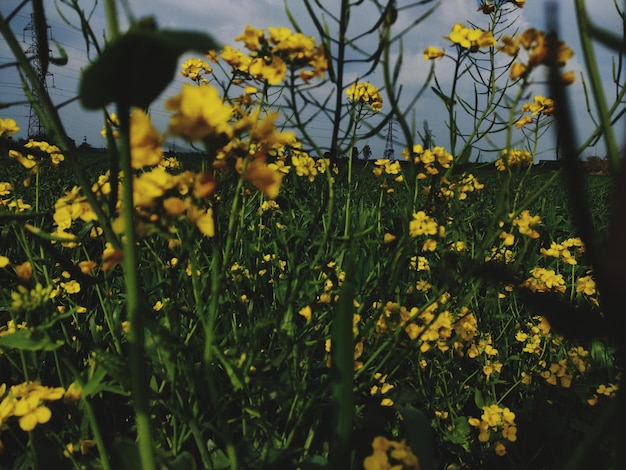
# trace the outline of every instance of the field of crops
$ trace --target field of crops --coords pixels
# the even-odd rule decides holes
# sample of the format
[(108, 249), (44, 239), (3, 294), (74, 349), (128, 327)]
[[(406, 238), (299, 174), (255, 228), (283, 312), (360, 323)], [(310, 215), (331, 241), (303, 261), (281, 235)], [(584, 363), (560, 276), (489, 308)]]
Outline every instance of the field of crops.
[[(551, 291), (562, 305), (594, 310), (597, 296), (559, 174), (529, 170), (503, 176), (494, 166), (474, 168), (475, 179), (464, 173), (430, 181), (413, 196), (403, 180), (414, 168), (379, 174), (380, 162), (355, 162), (349, 188), (346, 161), (331, 165), (332, 184), (324, 173), (311, 178), (290, 172), (283, 181), (279, 198), (270, 200), (240, 184), (227, 173), (213, 198), (225, 209), (214, 222), (214, 235), (209, 238), (161, 209), (144, 215), (137, 255), (144, 314), (150, 414), (173, 455), (185, 455), (197, 439), (216, 439), (229, 422), (232, 442), (248, 468), (293, 463), (296, 454), (321, 454), (328, 442), (333, 390), (330, 357), (333, 319), (344, 314), (349, 320), (341, 350), (354, 374), (352, 398), (355, 411), (356, 449), (364, 459), (375, 436), (387, 434), (419, 443), (422, 460), (508, 468), (551, 467), (574, 452), (597, 415), (607, 406), (617, 380), (610, 346), (601, 341), (568, 341), (552, 330), (542, 315), (555, 304), (530, 297)], [(5, 223), (2, 233), (3, 253), (12, 263), (1, 270), (3, 377), (14, 367), (44, 383), (63, 387), (50, 407), (55, 418), (46, 426), (47, 446), (83, 441), (115, 449), (134, 435), (129, 398), (128, 329), (122, 271), (91, 217), (66, 168), (41, 167), (38, 184), (24, 189), (18, 164), (7, 162), (1, 179), (16, 189), (10, 200), (33, 204), (39, 191), (37, 215)], [(587, 190), (598, 231), (606, 231), (611, 180), (590, 174)], [(77, 240), (65, 244), (57, 237), (44, 238), (33, 227), (54, 235), (65, 207), (70, 207)], [(165, 159), (172, 174), (186, 181), (187, 168), (202, 168), (202, 155)], [(104, 189), (102, 154), (75, 156)], [(514, 195), (526, 210), (497, 218), (498, 201)], [(6, 432), (2, 436), (6, 458), (23, 447), (22, 436)], [(206, 449), (203, 458), (218, 469), (227, 456)], [(84, 448), (75, 461), (91, 461), (98, 453)], [(73, 403), (71, 388), (90, 399)], [(550, 188), (529, 204), (522, 203), (538, 193), (547, 182)], [(203, 329), (215, 336), (208, 351)], [(597, 461), (607, 454), (600, 449), (590, 457)], [(455, 196), (442, 197), (442, 191), (452, 186)], [(66, 193), (62, 205), (51, 195)], [(209, 374), (204, 369), (202, 358), (209, 360)]]
[[(205, 33), (159, 29), (145, 18), (121, 33), (113, 0), (106, 0), (110, 40), (100, 48), (88, 16), (76, 2), (61, 2), (77, 19), (88, 49), (99, 51), (82, 73), (77, 98), (85, 109), (103, 111), (104, 152), (75, 150), (33, 63), (46, 67), (50, 57), (28, 57), (8, 25), (30, 2), (22, 2), (9, 17), (0, 14), (0, 31), (16, 60), (10, 64), (37, 93), (25, 93), (45, 124), (46, 134), (19, 141), (17, 121), (0, 116), (0, 469), (359, 469), (372, 470), (620, 468), (626, 459), (616, 431), (624, 420), (619, 387), (622, 377), (621, 292), (625, 259), (619, 155), (611, 127), (623, 113), (625, 88), (616, 75), (618, 94), (610, 107), (589, 65), (589, 99), (596, 99), (595, 128), (577, 144), (568, 117), (566, 88), (577, 76), (564, 68), (574, 52), (552, 32), (517, 30), (513, 19), (526, 2), (502, 0), (481, 3), (484, 27), (451, 24), (447, 51), (430, 45), (423, 51), (423, 62), (450, 61), (454, 74), (439, 81), (435, 65), (415, 99), (400, 99), (401, 38), (437, 9), (423, 1), (397, 11), (394, 0), (365, 2), (379, 14), (367, 32), (350, 37), (350, 14), (364, 2), (344, 2), (335, 16), (305, 0), (317, 38), (282, 26), (260, 31), (249, 25), (237, 39), (242, 49), (221, 48)], [(426, 89), (441, 99), (449, 134), (436, 143), (427, 127), (416, 130), (412, 108)], [(391, 122), (396, 122), (403, 144), (397, 158), (371, 158), (368, 142)], [(164, 102), (168, 129), (157, 129), (148, 110), (177, 71), (190, 81)], [(558, 170), (534, 164), (545, 135), (557, 129)], [(621, 58), (624, 43), (596, 27), (582, 42), (601, 41)], [(331, 123), (328, 149), (308, 134), (316, 115)], [(178, 156), (163, 151), (166, 138), (184, 138), (199, 151)], [(578, 157), (603, 138), (608, 157), (583, 166)], [(396, 21), (409, 7), (420, 13), (408, 29), (398, 31)], [(46, 22), (41, 1), (32, 1), (34, 22), (43, 30)], [(547, 84), (553, 98), (535, 94), (535, 86)], [(371, 54), (360, 42), (374, 39), (380, 46)], [(346, 78), (357, 64), (365, 69), (361, 78)], [(376, 69), (383, 86), (371, 84)], [(179, 60), (190, 49), (199, 57)], [(477, 164), (487, 154), (494, 161)]]

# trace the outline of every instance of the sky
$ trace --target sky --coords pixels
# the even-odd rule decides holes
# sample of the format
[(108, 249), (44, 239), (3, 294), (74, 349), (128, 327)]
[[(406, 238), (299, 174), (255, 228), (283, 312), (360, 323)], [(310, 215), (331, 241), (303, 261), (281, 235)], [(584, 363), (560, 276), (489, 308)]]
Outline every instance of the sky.
[[(262, 29), (272, 26), (291, 26), (285, 11), (285, 3), (306, 35), (317, 36), (301, 0), (176, 0), (127, 0), (126, 5), (135, 17), (154, 16), (160, 28), (193, 30), (209, 33), (221, 44), (242, 45), (233, 40), (249, 25)], [(451, 48), (449, 42), (443, 38), (457, 22), (487, 27), (488, 17), (477, 11), (478, 2), (474, 0), (443, 0), (419, 6), (415, 0), (398, 0), (397, 5), (400, 12), (394, 26), (399, 31), (410, 25), (415, 19), (437, 3), (437, 8), (433, 14), (405, 35), (402, 45), (403, 62), (397, 81), (403, 88), (401, 102), (408, 102), (426, 80), (431, 65), (422, 58), (424, 47), (431, 46)], [(59, 0), (44, 0), (44, 6), (49, 17), (49, 36), (66, 50), (69, 60), (65, 67), (51, 66), (47, 85), (54, 103), (64, 103), (76, 96), (81, 71), (95, 55), (93, 50), (86, 54), (82, 35), (76, 26), (76, 16)], [(530, 26), (546, 29), (546, 4), (558, 8), (558, 19), (561, 37), (576, 52), (565, 68), (578, 74), (584, 70), (576, 24), (573, 0), (527, 0), (525, 8), (516, 10), (517, 17), (513, 27), (521, 31)], [(63, 106), (60, 111), (68, 133), (78, 146), (84, 141), (94, 147), (102, 147), (102, 115), (98, 112), (86, 112), (75, 100)], [(445, 147), (449, 141), (443, 102), (428, 89), (407, 113), (419, 131), (426, 119), (437, 143)], [(595, 126), (588, 115), (582, 81), (578, 75), (576, 82), (569, 89), (575, 116), (578, 142), (584, 141)], [(594, 0), (590, 13), (593, 20), (604, 27), (617, 32), (621, 31), (621, 18), (617, 15), (613, 0)], [(0, 67), (0, 102), (4, 103), (22, 99), (22, 91), (19, 77), (13, 67)], [(165, 98), (177, 94), (187, 79), (178, 75), (151, 107), (151, 116), (156, 127), (165, 132), (168, 115), (163, 106)], [(26, 50), (32, 42), (32, 31), (29, 27), (30, 11), (26, 7), (13, 18), (10, 26)], [(616, 92), (612, 77), (612, 54), (602, 47), (597, 47), (600, 70), (610, 102)], [(102, 3), (91, 0), (80, 0), (78, 4), (91, 13), (91, 22), (94, 32), (102, 38), (107, 34)], [(376, 19), (376, 11), (365, 3), (353, 11), (350, 33), (357, 34), (367, 29)], [(16, 137), (27, 137), (29, 106), (22, 105), (0, 109), (0, 117), (15, 119), (22, 130)], [(435, 62), (435, 71), (442, 88), (449, 89), (453, 72), (453, 62), (445, 58)], [(306, 128), (314, 138), (327, 143), (331, 130), (330, 122), (319, 117)], [(382, 157), (386, 144), (387, 128), (378, 136), (365, 141), (372, 149), (374, 158)], [(536, 159), (554, 159), (554, 143), (550, 132)], [(12, 58), (4, 39), (0, 37), (0, 65), (10, 63)], [(398, 127), (394, 125), (394, 153), (398, 159), (404, 144)], [(473, 96), (472, 80), (462, 80), (458, 90), (463, 96)], [(19, 1), (3, 0), (0, 5), (0, 12), (5, 17)], [(604, 146), (600, 143), (582, 154), (586, 157), (593, 155), (604, 156)], [(348, 69), (347, 79), (357, 80), (365, 69), (355, 66)], [(382, 73), (378, 71), (366, 78), (376, 86), (383, 87)], [(171, 149), (181, 150), (186, 147), (183, 141), (165, 143)], [(367, 50), (375, 48), (375, 39), (366, 39), (360, 44)], [(339, 2), (332, 0), (320, 0), (331, 9), (336, 9)], [(619, 123), (618, 136), (624, 139), (623, 123)], [(537, 84), (535, 93), (546, 93), (545, 89)], [(496, 159), (487, 153), (475, 158)], [(59, 55), (52, 43), (52, 55)], [(397, 51), (392, 54), (392, 61), (398, 57)], [(120, 16), (124, 17), (124, 9), (120, 6)], [(122, 28), (126, 27), (128, 21), (122, 21)]]

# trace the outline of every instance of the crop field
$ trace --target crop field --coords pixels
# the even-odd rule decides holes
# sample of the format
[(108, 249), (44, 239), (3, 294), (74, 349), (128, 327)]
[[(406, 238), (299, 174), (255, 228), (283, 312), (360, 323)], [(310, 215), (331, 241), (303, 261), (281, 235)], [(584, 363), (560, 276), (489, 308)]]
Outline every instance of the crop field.
[[(445, 146), (418, 130), (398, 101), (390, 59), (395, 3), (371, 2), (383, 16), (367, 34), (375, 34), (381, 49), (361, 61), (381, 63), (385, 86), (342, 78), (346, 50), (357, 51), (360, 37), (336, 39), (321, 22), (326, 13), (307, 1), (319, 39), (288, 28), (247, 29), (237, 39), (243, 49), (218, 48), (210, 35), (135, 25), (126, 34), (116, 30), (116, 11), (107, 10), (113, 39), (82, 72), (77, 98), (85, 109), (102, 110), (106, 150), (76, 150), (65, 133), (55, 105), (39, 97), (48, 135), (14, 140), (20, 126), (0, 114), (0, 470), (9, 469), (446, 469), (507, 469), (616, 468), (625, 461), (619, 442), (623, 348), (618, 316), (623, 278), (621, 158), (607, 137), (607, 158), (584, 163), (579, 155), (609, 132), (624, 99), (619, 94), (613, 107), (598, 106), (598, 126), (580, 148), (572, 148), (563, 92), (575, 77), (564, 69), (572, 51), (551, 32), (512, 30), (507, 19), (525, 6), (523, 1), (483, 2), (484, 28), (452, 25), (448, 51), (426, 47), (423, 61), (450, 60), (456, 65), (451, 90), (437, 80), (434, 66), (427, 87), (436, 91), (449, 118)], [(373, 158), (366, 142), (395, 120), (405, 144), (396, 158)], [(170, 70), (190, 79), (164, 106), (170, 115), (167, 129), (156, 129), (148, 109), (169, 81)], [(330, 149), (324, 150), (306, 131), (311, 108), (334, 123)], [(560, 138), (553, 165), (535, 163), (539, 142), (556, 127)], [(165, 135), (193, 142), (198, 151), (182, 154), (163, 151)], [(532, 92), (542, 69), (549, 69), (550, 98)], [(28, 81), (33, 62), (16, 48), (14, 65)], [(165, 50), (149, 86), (134, 79)], [(454, 90), (463, 79), (475, 82), (475, 97), (462, 97)], [(350, 16), (346, 8), (331, 18), (347, 28)], [(0, 15), (0, 31), (10, 44), (9, 19)], [(473, 164), (490, 144), (494, 161)], [(81, 15), (86, 41), (94, 41), (89, 21)], [(419, 1), (419, 25), (432, 11)], [(186, 50), (198, 51), (198, 58), (176, 62)], [(128, 75), (111, 73), (122, 64), (132, 64)], [(83, 11), (71, 1), (62, 8)], [(606, 46), (617, 39), (600, 35)]]

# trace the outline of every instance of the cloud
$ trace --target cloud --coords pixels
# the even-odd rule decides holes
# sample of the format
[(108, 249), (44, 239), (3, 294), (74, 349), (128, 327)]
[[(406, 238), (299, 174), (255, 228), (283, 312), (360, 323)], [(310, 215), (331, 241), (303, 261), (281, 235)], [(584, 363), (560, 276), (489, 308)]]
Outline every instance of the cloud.
[[(282, 0), (206, 0), (202, 2), (195, 0), (127, 0), (135, 17), (154, 15), (160, 28), (189, 29), (210, 33), (222, 44), (235, 44), (234, 38), (241, 33), (248, 24), (258, 28), (273, 26), (290, 26)], [(448, 35), (453, 25), (458, 22), (486, 27), (490, 18), (477, 11), (477, 2), (465, 0), (441, 0), (437, 9), (421, 23), (409, 29), (403, 40), (403, 64), (396, 84), (403, 86), (402, 102), (407, 103), (423, 84), (431, 64), (422, 59), (422, 50), (429, 45), (453, 49), (443, 37)], [(53, 35), (67, 51), (70, 60), (67, 66), (50, 68), (54, 76), (49, 86), (55, 102), (63, 102), (75, 95), (81, 70), (88, 62), (81, 33), (58, 17), (54, 8), (48, 8)], [(101, 140), (99, 133), (102, 123), (101, 113), (85, 113), (74, 103), (61, 108), (70, 135), (79, 141), (85, 136), (90, 143), (100, 146)], [(447, 134), (445, 108), (439, 98), (428, 90), (409, 114), (414, 113), (418, 128), (426, 118), (438, 138), (443, 140)], [(565, 41), (576, 50), (575, 57), (568, 64), (568, 70), (582, 71), (584, 67), (577, 34), (574, 9), (572, 0), (557, 0), (551, 4), (558, 4), (560, 30)], [(545, 0), (529, 0), (524, 8), (515, 12), (516, 19), (511, 28), (522, 31), (531, 25), (544, 30), (546, 22)], [(373, 2), (364, 2), (352, 11), (349, 36), (359, 35), (373, 26), (380, 17), (380, 12)], [(413, 0), (397, 0), (399, 15), (394, 26), (394, 32), (404, 31), (436, 2), (420, 6)], [(621, 31), (621, 18), (616, 13), (613, 2), (595, 2), (588, 13), (595, 22), (613, 31)], [(570, 88), (579, 128), (587, 132), (593, 125), (586, 115), (586, 104), (581, 80)], [(5, 67), (1, 72), (6, 78), (0, 91), (0, 102), (20, 99), (21, 87), (17, 73)], [(317, 31), (301, 1), (289, 0), (287, 5), (304, 34), (317, 36)], [(613, 93), (611, 54), (604, 48), (597, 47), (599, 67), (606, 89)], [(443, 88), (449, 87), (453, 73), (453, 63), (448, 59), (435, 62), (437, 76)], [(91, 18), (96, 36), (100, 42), (106, 35), (106, 23), (99, 3)], [(334, 19), (339, 13), (339, 1), (319, 0), (328, 9), (323, 18), (333, 32), (337, 30)], [(161, 98), (153, 106), (152, 113), (160, 129), (166, 128), (167, 117)], [(359, 47), (366, 53), (374, 52), (378, 44), (378, 36), (374, 34), (360, 38)], [(23, 127), (27, 127), (28, 107), (3, 109), (3, 117), (19, 116)], [(353, 80), (364, 75), (367, 65), (348, 64), (346, 78)], [(13, 22), (17, 38), (22, 38), (22, 29), (28, 21), (28, 13), (25, 9)], [(321, 115), (310, 127), (317, 127), (320, 138), (327, 134), (328, 124)], [(457, 90), (468, 98), (473, 92), (472, 80), (463, 80)], [(171, 96), (176, 93), (184, 79), (177, 77), (163, 95)], [(6, 63), (11, 55), (4, 43), (0, 41), (0, 63)], [(382, 72), (378, 70), (368, 79), (379, 87), (383, 85)], [(376, 154), (376, 147), (383, 151), (385, 134), (377, 142), (369, 142)], [(399, 54), (397, 42), (393, 48), (391, 58), (392, 67), (396, 62)], [(10, 2), (1, 2), (0, 12), (7, 14)], [(533, 92), (546, 92), (545, 87), (537, 86)], [(67, 13), (71, 21), (76, 25), (76, 17)], [(350, 52), (349, 59), (358, 58), (358, 54)]]

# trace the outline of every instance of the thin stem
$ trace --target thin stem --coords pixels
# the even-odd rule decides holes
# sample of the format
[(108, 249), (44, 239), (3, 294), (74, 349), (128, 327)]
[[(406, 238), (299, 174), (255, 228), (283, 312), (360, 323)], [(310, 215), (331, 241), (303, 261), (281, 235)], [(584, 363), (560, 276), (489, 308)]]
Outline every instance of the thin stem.
[(133, 192), (133, 176), (131, 164), (130, 145), (130, 129), (129, 108), (123, 104), (118, 106), (118, 115), (120, 119), (120, 135), (121, 149), (120, 153), (121, 167), (123, 174), (122, 182), (123, 188), (122, 203), (122, 210), (125, 229), (125, 235), (123, 241), (123, 249), (124, 255), (123, 264), (127, 298), (126, 303), (128, 320), (130, 324), (129, 341), (129, 359), (132, 378), (132, 390), (138, 438), (137, 436), (140, 459), (143, 470), (152, 470), (156, 468), (148, 396), (149, 392), (147, 368), (144, 363), (144, 343), (145, 339), (144, 320), (140, 305), (140, 286), (138, 270), (137, 242), (135, 228), (135, 216)]

